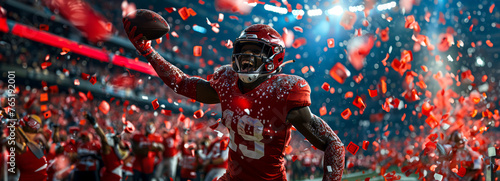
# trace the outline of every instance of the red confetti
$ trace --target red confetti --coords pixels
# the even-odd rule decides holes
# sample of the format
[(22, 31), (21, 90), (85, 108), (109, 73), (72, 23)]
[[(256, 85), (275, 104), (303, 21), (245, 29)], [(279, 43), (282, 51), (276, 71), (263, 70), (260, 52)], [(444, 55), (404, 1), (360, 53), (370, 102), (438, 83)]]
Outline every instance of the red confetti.
[(199, 57), (197, 56), (201, 56), (202, 52), (202, 47), (200, 46), (194, 46), (193, 51), (193, 55)]
[(348, 145), (346, 149), (353, 155), (355, 155), (359, 149), (359, 146), (355, 144), (351, 141)]
[(356, 96), (355, 100), (353, 101), (353, 105), (354, 105), (360, 109), (360, 114), (363, 114), (364, 110), (365, 110), (366, 106), (362, 99), (360, 98), (362, 97)]
[(90, 77), (92, 78), (88, 81), (91, 83), (93, 84), (91, 85), (95, 85), (96, 81), (97, 83), (96, 76), (92, 76), (94, 77)]
[(433, 129), (439, 125), (439, 121), (437, 120), (436, 119), (433, 115), (431, 115), (424, 121)]
[(171, 12), (176, 11), (176, 8), (172, 7), (166, 7), (168, 8), (163, 8), (169, 13), (173, 13)]
[(292, 157), (292, 161), (294, 162), (299, 158), (297, 157), (299, 156), (295, 155), (293, 156)]
[(80, 100), (82, 102), (84, 102), (88, 100), (85, 93), (81, 92), (77, 93), (79, 94)]
[(307, 41), (306, 39), (301, 37), (302, 38), (299, 38), (295, 39), (292, 45), (292, 47), (296, 48), (300, 48), (299, 47), (304, 45), (308, 42)]
[(471, 33), (474, 25), (473, 24), (469, 27), (469, 30)]
[(158, 100), (156, 99), (151, 102), (151, 103), (155, 111), (157, 108), (159, 108), (160, 105), (159, 104)]
[(332, 69), (330, 69), (329, 73), (331, 77), (341, 84), (342, 84), (345, 82), (346, 78), (350, 76), (350, 71), (346, 69), (344, 65), (343, 65), (339, 62), (337, 62)]
[(162, 109), (161, 112), (163, 114), (167, 116), (171, 116), (172, 115), (172, 111), (170, 110), (166, 110)]
[(51, 111), (48, 111), (43, 113), (45, 119), (47, 119), (51, 117)]
[(320, 116), (326, 115), (327, 111), (326, 107), (324, 106), (322, 106), (319, 111), (320, 112)]
[(494, 9), (495, 5), (496, 4), (492, 4), (489, 8), (489, 12), (492, 13)]
[(229, 18), (234, 20), (238, 20), (240, 19), (236, 16), (232, 15), (230, 16), (229, 17)]
[(303, 29), (302, 28), (298, 26), (294, 26), (293, 28), (294, 30), (299, 32), (302, 33), (303, 33)]
[(210, 126), (209, 127), (213, 130), (215, 130), (218, 126), (220, 123), (221, 118), (219, 118), (216, 123)]
[(382, 30), (381, 29), (379, 36), (380, 34), (381, 39), (383, 42), (387, 42), (389, 39), (389, 27), (386, 28)]
[(40, 94), (40, 102), (43, 102), (48, 101), (48, 93), (44, 93)]
[(486, 43), (489, 47), (493, 47), (493, 43), (489, 40), (486, 40)]
[(321, 87), (323, 90), (328, 91), (330, 90), (330, 85), (327, 83), (325, 81)]
[(423, 65), (422, 64), (421, 69), (425, 72), (429, 71), (428, 70), (427, 66)]
[(349, 118), (352, 114), (350, 109), (348, 108), (341, 113), (342, 118), (344, 118), (346, 120), (350, 119)]
[(340, 21), (340, 25), (346, 30), (350, 30), (352, 29), (354, 24), (356, 21), (357, 17), (355, 13), (349, 11), (345, 11), (342, 16)]
[(335, 45), (334, 38), (329, 38), (331, 39), (327, 39), (327, 44), (328, 48), (332, 48), (336, 46)]
[(89, 90), (86, 95), (87, 99), (91, 101), (92, 101), (94, 97), (93, 96)]
[(351, 91), (349, 91), (345, 93), (345, 98), (347, 99), (348, 98), (352, 98), (353, 96), (353, 92)]
[(85, 80), (89, 80), (90, 76), (90, 75), (85, 73), (81, 73), (81, 78)]
[(378, 95), (377, 92), (376, 88), (375, 90), (372, 90), (368, 89), (369, 95), (370, 97), (374, 97)]
[(178, 10), (179, 15), (180, 15), (183, 20), (186, 20), (189, 16), (190, 15), (186, 7), (182, 7), (182, 8)]
[(50, 66), (51, 66), (52, 63), (50, 62), (44, 62), (41, 64), (41, 68), (43, 69), (45, 69)]
[(199, 109), (201, 110), (197, 110), (194, 114), (193, 117), (196, 119), (198, 119), (204, 116), (204, 114), (203, 110)]
[(370, 142), (368, 141), (363, 141), (363, 146), (361, 147), (365, 150), (367, 150), (368, 147)]
[(409, 129), (412, 133), (414, 131), (414, 127), (415, 126), (411, 125), (410, 124)]
[(103, 100), (100, 104), (99, 106), (99, 110), (105, 114), (107, 114), (109, 112), (110, 108), (110, 107), (109, 103)]
[(304, 74), (308, 72), (309, 71), (309, 67), (308, 66), (304, 66), (301, 70), (302, 73)]

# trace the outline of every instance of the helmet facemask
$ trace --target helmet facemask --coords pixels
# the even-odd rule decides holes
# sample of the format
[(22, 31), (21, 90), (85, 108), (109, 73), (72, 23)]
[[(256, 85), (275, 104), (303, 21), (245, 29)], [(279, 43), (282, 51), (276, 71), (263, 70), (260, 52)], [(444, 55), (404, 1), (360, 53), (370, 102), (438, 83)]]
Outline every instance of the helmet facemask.
[(241, 40), (237, 39), (234, 46), (233, 51), (232, 59), (233, 69), (237, 72), (240, 79), (245, 83), (251, 83), (255, 81), (259, 78), (276, 72), (274, 67), (273, 60), (274, 56), (280, 52), (273, 53), (273, 46), (270, 44), (257, 39), (247, 39)]

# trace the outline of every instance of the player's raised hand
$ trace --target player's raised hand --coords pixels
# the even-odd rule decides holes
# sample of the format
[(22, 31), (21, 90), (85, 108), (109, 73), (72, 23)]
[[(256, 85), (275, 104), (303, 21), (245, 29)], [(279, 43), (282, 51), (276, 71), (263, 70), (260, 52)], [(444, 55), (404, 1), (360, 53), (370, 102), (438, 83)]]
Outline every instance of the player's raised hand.
[(124, 27), (129, 39), (134, 46), (139, 52), (140, 54), (144, 56), (148, 55), (153, 52), (153, 49), (151, 45), (151, 40), (146, 40), (143, 35), (142, 33), (135, 35), (136, 34), (137, 26), (135, 26), (131, 27), (131, 23), (128, 19), (124, 18), (123, 21), (125, 27)]
[(146, 56), (153, 52), (151, 45), (151, 40), (159, 39), (170, 31), (170, 27), (166, 21), (162, 16), (155, 12), (150, 10), (144, 9), (139, 9), (135, 11), (130, 13), (125, 17), (123, 19), (124, 27), (130, 41), (134, 44), (135, 48), (139, 51), (141, 55)]

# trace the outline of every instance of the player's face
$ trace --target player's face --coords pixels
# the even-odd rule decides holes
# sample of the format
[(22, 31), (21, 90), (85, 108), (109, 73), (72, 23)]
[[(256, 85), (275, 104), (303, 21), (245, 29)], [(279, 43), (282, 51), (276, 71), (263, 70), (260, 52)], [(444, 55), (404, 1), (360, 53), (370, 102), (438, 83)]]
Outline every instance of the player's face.
[(262, 52), (262, 47), (258, 46), (258, 44), (244, 44), (241, 49), (241, 53), (243, 53), (238, 59), (240, 67), (240, 72), (251, 72), (256, 71), (256, 69), (262, 65), (263, 61), (261, 57), (266, 55)]

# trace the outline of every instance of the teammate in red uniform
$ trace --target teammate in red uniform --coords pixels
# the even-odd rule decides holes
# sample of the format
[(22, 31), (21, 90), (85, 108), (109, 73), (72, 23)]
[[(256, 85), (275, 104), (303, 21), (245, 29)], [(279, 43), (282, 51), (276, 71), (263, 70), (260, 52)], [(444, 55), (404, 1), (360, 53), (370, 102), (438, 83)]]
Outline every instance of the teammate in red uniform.
[(183, 136), (183, 140), (181, 144), (181, 158), (180, 167), (181, 165), (180, 175), (181, 181), (194, 180), (198, 176), (196, 171), (198, 164), (199, 164), (198, 159), (199, 158), (196, 150), (199, 148), (196, 143), (192, 140), (188, 140), (188, 136), (189, 135), (185, 134)]
[(81, 131), (80, 134), (80, 142), (77, 143), (78, 146), (77, 149), (78, 160), (76, 164), (76, 171), (75, 169), (73, 180), (77, 181), (81, 180), (84, 181), (95, 180), (99, 180), (98, 168), (99, 168), (98, 156), (101, 148), (99, 141), (93, 139), (92, 135), (85, 131)]
[(171, 178), (175, 179), (176, 178), (176, 174), (179, 155), (179, 147), (181, 139), (180, 138), (179, 130), (176, 126), (176, 128), (172, 128), (168, 130), (165, 130), (163, 134), (163, 145), (165, 149), (163, 152), (163, 162), (161, 165), (162, 169), (161, 173), (165, 174), (165, 175), (167, 179), (171, 177)]
[(111, 134), (105, 135), (103, 130), (99, 127), (96, 121), (90, 114), (86, 114), (85, 117), (94, 128), (97, 134), (100, 138), (101, 144), (101, 153), (105, 171), (104, 172), (100, 180), (111, 181), (120, 181), (122, 177), (122, 172), (123, 158), (128, 157), (128, 152), (125, 146), (118, 135)]
[(145, 134), (135, 134), (133, 137), (133, 141), (132, 145), (133, 151), (135, 158), (133, 165), (134, 175), (134, 181), (138, 181), (138, 180), (142, 179), (142, 181), (148, 181), (152, 180), (153, 176), (155, 160), (156, 153), (163, 150), (163, 146), (161, 143), (161, 139), (162, 138), (158, 139), (159, 136), (154, 135), (155, 129), (154, 123), (150, 122), (146, 123)]
[(206, 157), (204, 162), (206, 173), (207, 173), (204, 180), (207, 181), (211, 181), (216, 178), (218, 178), (224, 175), (228, 166), (228, 160), (229, 148), (228, 150), (229, 137), (225, 136), (221, 138), (217, 137), (208, 147)]
[[(32, 141), (41, 129), (41, 120), (38, 116), (34, 115), (30, 115), (22, 119), (21, 121), (24, 126), (16, 129), (16, 145), (15, 166), (19, 169), (20, 173), (19, 181), (47, 181), (47, 162), (45, 156), (38, 158), (34, 152), (39, 151), (43, 154), (43, 149), (42, 151), (39, 147), (38, 150), (33, 150), (37, 145), (34, 147), (27, 146), (28, 142)], [(25, 133), (27, 140), (23, 138), (20, 128)]]
[(285, 48), (281, 35), (268, 25), (257, 24), (247, 27), (236, 40), (234, 44), (232, 59), (232, 65), (223, 66), (217, 69), (209, 81), (195, 77), (190, 77), (159, 55), (151, 46), (151, 41), (145, 40), (141, 34), (135, 35), (136, 27), (131, 27), (129, 21), (124, 19), (125, 28), (130, 40), (141, 54), (146, 57), (164, 83), (177, 93), (196, 100), (202, 103), (213, 104), (220, 103), (223, 111), (222, 123), (227, 127), (230, 133), (229, 154), (230, 159), (227, 173), (218, 180), (286, 180), (284, 161), (285, 147), (289, 144), (292, 125), (317, 148), (324, 151), (325, 159), (323, 180), (341, 180), (344, 167), (344, 146), (340, 139), (324, 121), (310, 111), (310, 88), (308, 84), (303, 78), (293, 75), (279, 74), (284, 64)]

